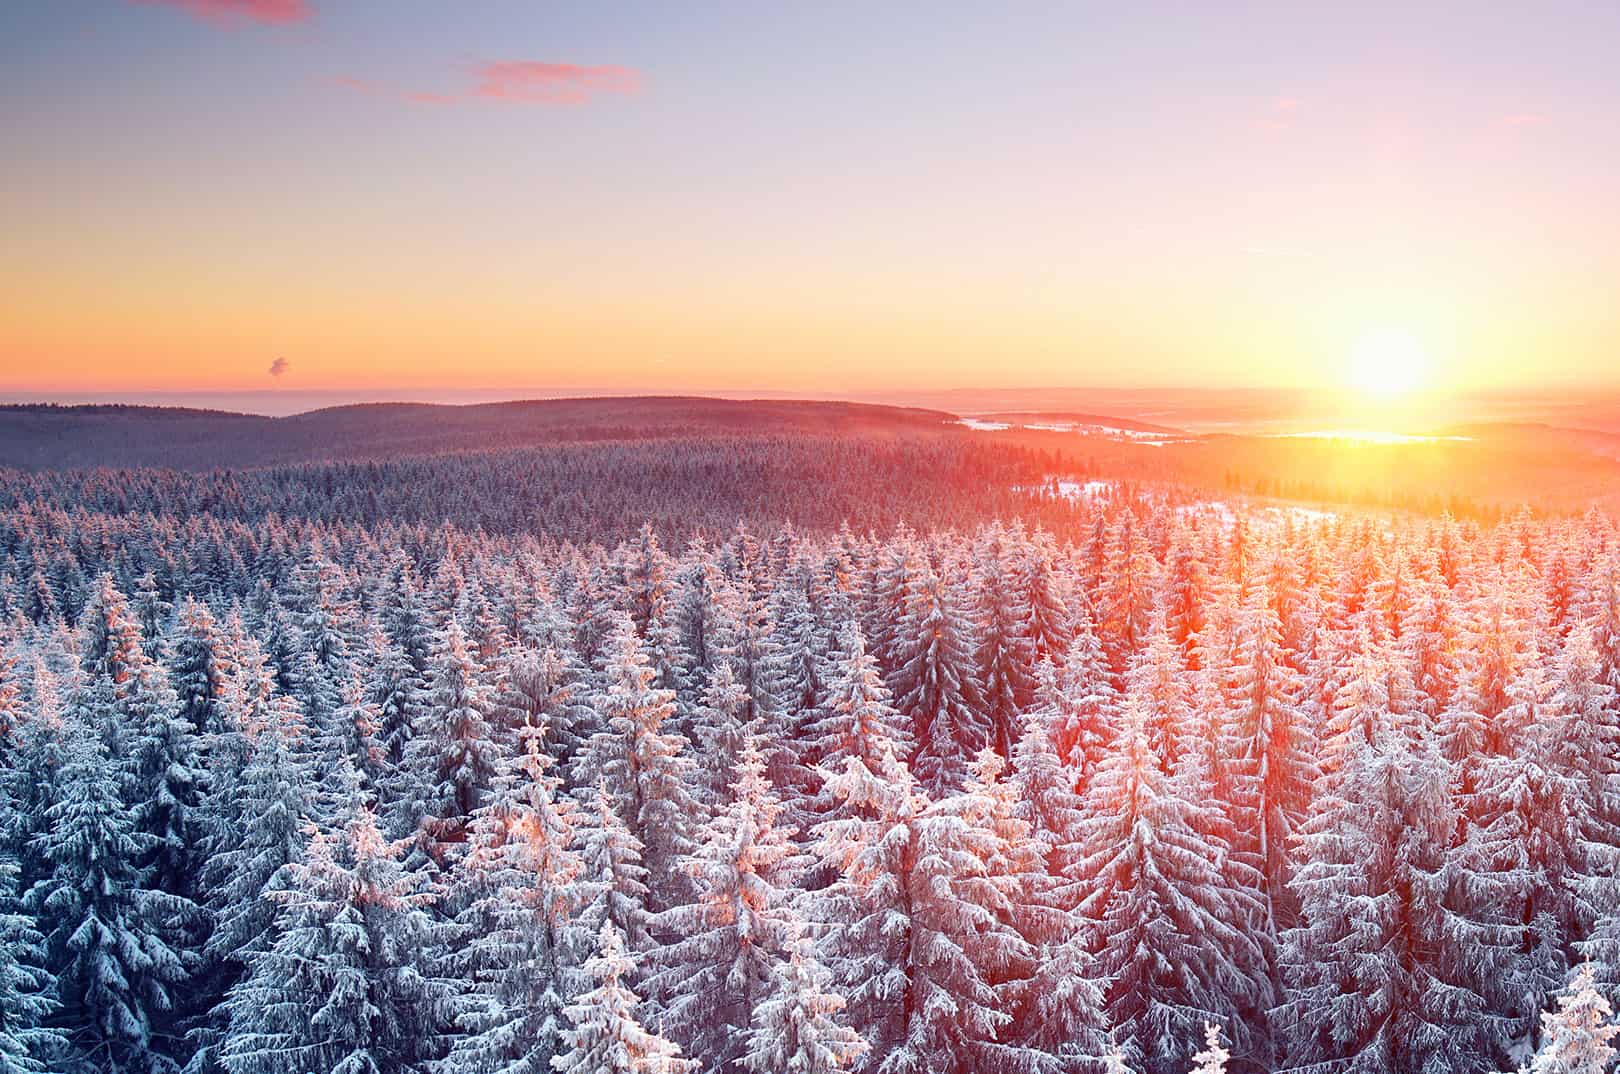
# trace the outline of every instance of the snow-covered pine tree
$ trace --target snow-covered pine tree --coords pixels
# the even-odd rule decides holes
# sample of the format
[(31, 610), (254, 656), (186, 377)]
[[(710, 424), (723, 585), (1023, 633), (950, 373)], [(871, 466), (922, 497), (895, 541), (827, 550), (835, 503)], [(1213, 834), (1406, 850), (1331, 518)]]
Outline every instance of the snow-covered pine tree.
[(1062, 759), (1077, 769), (1077, 788), (1084, 788), (1115, 736), (1119, 698), (1112, 682), (1106, 654), (1094, 631), (1089, 614), (1082, 608), (1075, 625), (1072, 639), (1058, 666), (1055, 692), (1048, 695), (1038, 690), (1037, 707), (1053, 708), (1059, 715), (1055, 743)]
[(776, 966), (770, 992), (755, 1008), (742, 1065), (756, 1074), (835, 1074), (853, 1069), (869, 1049), (865, 1041), (838, 1019), (846, 1006), (844, 998), (832, 990), (831, 973), (816, 960), (811, 940), (801, 936), (792, 942), (787, 960)]
[(806, 896), (806, 916), (821, 936), (825, 960), (848, 1004), (850, 1024), (873, 1049), (862, 1068), (877, 1071), (908, 1035), (911, 930), (907, 900), (917, 853), (917, 825), (929, 802), (903, 761), (888, 748), (875, 771), (856, 755), (845, 759), (841, 771), (827, 771), (827, 789), (838, 815), (817, 825), (816, 854), (839, 874), (832, 886)]
[(1281, 926), (1292, 922), (1292, 911), (1286, 885), (1291, 868), (1292, 835), (1305, 816), (1318, 774), (1298, 709), (1298, 682), (1281, 649), (1281, 624), (1262, 584), (1254, 586), (1243, 614), (1235, 662), (1228, 672), (1224, 692), (1232, 709), (1226, 721), (1242, 747), (1232, 796), (1235, 806), (1233, 821), (1242, 845), (1262, 872), (1268, 920)]
[(699, 831), (696, 850), (681, 863), (691, 877), (692, 901), (672, 907), (658, 916), (656, 930), (672, 939), (656, 951), (646, 988), (660, 1001), (662, 1028), (677, 1037), (702, 1071), (730, 1071), (742, 1056), (754, 1011), (768, 993), (777, 966), (785, 959), (797, 924), (789, 906), (795, 894), (796, 861), (792, 833), (776, 826), (782, 807), (765, 774), (765, 762), (756, 738), (748, 739), (735, 767), (734, 800)]
[(841, 869), (841, 880), (809, 900), (811, 920), (836, 923), (827, 935), (828, 960), (851, 1002), (851, 1023), (873, 1048), (864, 1068), (890, 1074), (1018, 1070), (1032, 1061), (1032, 1048), (998, 1038), (1013, 1016), (1001, 1008), (995, 983), (1029, 961), (1028, 945), (1010, 923), (1018, 915), (990, 871), (1002, 846), (986, 820), (990, 811), (982, 797), (967, 792), (930, 803), (902, 763), (890, 754), (877, 775), (854, 757), (830, 781), (833, 794), (848, 805), (853, 816), (819, 824), (820, 854)]
[(1454, 863), (1453, 841), (1457, 828), (1445, 767), (1433, 750), (1414, 756), (1410, 746), (1386, 739), (1377, 745), (1357, 738), (1337, 774), (1325, 779), (1300, 833), (1300, 865), (1290, 883), (1300, 903), (1300, 924), (1284, 935), (1280, 955), (1285, 994), (1273, 1022), (1288, 1067), (1328, 1064), (1349, 1074), (1382, 1074), (1394, 1070), (1432, 1071), (1438, 1074), (1476, 1074), (1488, 1063), (1501, 1034), (1484, 995), (1494, 932), (1446, 904), (1462, 877)]
[(507, 656), (503, 690), (499, 700), (502, 732), (537, 732), (542, 735), (541, 746), (563, 771), (567, 771), (582, 743), (581, 734), (585, 729), (586, 714), (582, 712), (585, 676), (576, 659), (560, 638), (540, 648), (520, 647)]
[(969, 759), (990, 742), (990, 725), (978, 708), (971, 630), (956, 602), (954, 590), (932, 570), (914, 579), (894, 635), (898, 665), (889, 682), (896, 708), (910, 723), (918, 744), (912, 767), (920, 783), (932, 794), (944, 794), (959, 789), (966, 777)]
[[(193, 1030), (198, 1055), (189, 1070), (217, 1071), (216, 1057), (226, 1029), (223, 999), (253, 961), (273, 944), (279, 908), (272, 895), (285, 867), (301, 857), (312, 807), (308, 765), (300, 760), (293, 745), (302, 730), (295, 713), (270, 707), (244, 713), (233, 675), (222, 696), (223, 717), (229, 726), (244, 718), (255, 730), (242, 736), (249, 754), (238, 778), (212, 786), (203, 804), (204, 815), (228, 821), (214, 826), (199, 883), (212, 926), (203, 948), (203, 968), (192, 980), (208, 996), (209, 1016)], [(288, 699), (258, 699), (256, 703), (288, 703)]]
[(608, 661), (604, 684), (592, 703), (606, 727), (594, 734), (579, 758), (574, 776), (576, 785), (590, 786), (605, 778), (617, 810), (643, 846), (653, 910), (677, 904), (687, 888), (677, 862), (691, 847), (691, 830), (702, 814), (692, 797), (693, 769), (684, 738), (664, 728), (675, 709), (673, 692), (653, 687), (653, 676), (628, 616), (617, 617), (607, 642)]
[(696, 1069), (696, 1064), (681, 1057), (679, 1046), (646, 1029), (638, 1015), (639, 999), (626, 982), (634, 973), (635, 963), (625, 950), (623, 939), (610, 922), (604, 922), (598, 935), (597, 954), (585, 964), (585, 972), (596, 984), (563, 1010), (573, 1028), (562, 1033), (569, 1050), (551, 1060), (555, 1074), (688, 1074)]
[(67, 1039), (46, 1021), (60, 1007), (55, 977), (47, 968), (47, 948), (33, 916), (22, 907), (17, 888), (18, 864), (8, 856), (0, 856), (0, 1074), (37, 1074), (58, 1069), (67, 1056)]
[(192, 908), (181, 899), (152, 887), (148, 861), (155, 838), (137, 828), (134, 816), (121, 795), (117, 767), (111, 763), (98, 734), (74, 722), (65, 729), (64, 756), (37, 848), (50, 871), (31, 885), (23, 902), (48, 940), (49, 964), (57, 975), (63, 1005), (53, 1021), (74, 1043), (69, 1068), (79, 1065), (108, 1074), (147, 1074), (178, 1069), (184, 1051), (177, 1041), (156, 1039), (155, 1030), (175, 1006), (175, 989), (187, 975), (181, 956), (169, 943), (173, 918), (188, 917)]
[(189, 723), (194, 733), (204, 735), (217, 731), (219, 723), (216, 707), (222, 684), (230, 669), (214, 616), (206, 605), (188, 596), (181, 603), (169, 662), (174, 692), (177, 696), (180, 716)]
[(1033, 647), (1032, 658), (1060, 659), (1073, 638), (1073, 618), (1066, 595), (1065, 579), (1057, 566), (1059, 559), (1049, 532), (1037, 531), (1030, 538), (1014, 564), (1015, 582), (1022, 592), (1022, 602), (1029, 609), (1028, 634)]
[(1018, 716), (1030, 703), (1034, 688), (1030, 670), (1034, 662), (1034, 647), (1030, 629), (1031, 609), (1024, 603), (1025, 592), (1017, 586), (998, 535), (987, 542), (976, 555), (974, 657), (980, 713), (989, 725), (989, 743), (1005, 757), (1010, 757), (1014, 740), (1019, 733)]
[(396, 831), (406, 831), (419, 826), (424, 849), (438, 862), (453, 858), (471, 816), (483, 802), (497, 771), (499, 748), (491, 736), (492, 694), (468, 645), (459, 620), (449, 619), (430, 658), (427, 688), (399, 776), (410, 789), (396, 798)]
[(811, 751), (820, 766), (829, 771), (841, 771), (847, 758), (858, 757), (869, 770), (877, 771), (885, 748), (892, 748), (898, 756), (908, 756), (914, 745), (905, 721), (892, 705), (874, 656), (867, 649), (865, 638), (858, 623), (851, 620), (840, 631), (823, 718), (808, 730), (814, 741)]
[(1086, 854), (1079, 867), (1088, 887), (1078, 912), (1094, 924), (1101, 969), (1110, 978), (1109, 1019), (1127, 1055), (1151, 1072), (1167, 1072), (1184, 1060), (1184, 1042), (1207, 1020), (1233, 1021), (1241, 1005), (1258, 998), (1252, 969), (1263, 964), (1262, 952), (1246, 927), (1251, 915), (1221, 872), (1223, 848), (1210, 843), (1195, 822), (1203, 803), (1183, 801), (1152, 750), (1143, 706), (1134, 696), (1127, 699), (1123, 726), (1113, 752), (1100, 766), (1085, 796), (1081, 838)]
[(316, 832), (302, 860), (289, 866), (271, 895), (280, 907), (274, 944), (252, 959), (246, 976), (232, 988), (224, 1007), (229, 1026), (218, 1059), (228, 1074), (305, 1074), (317, 1070), (342, 1074), (420, 1074), (438, 1054), (448, 998), (446, 984), (431, 973), (427, 963), (438, 944), (421, 873), (404, 870), (399, 860), (403, 844), (385, 841), (368, 809), (358, 808), (340, 830)]
[[(1082, 894), (1076, 867), (1083, 852), (1077, 843), (1082, 817), (1082, 800), (1075, 790), (1078, 772), (1062, 761), (1055, 743), (1054, 727), (1062, 718), (1062, 711), (1055, 700), (1039, 705), (1024, 717), (1024, 728), (1014, 748), (1015, 812), (1029, 826), (1031, 838), (1039, 845), (1049, 881), (1041, 895), (1053, 907), (1068, 913), (1074, 909)], [(1039, 697), (1056, 695), (1055, 674), (1049, 662), (1043, 660), (1037, 670)], [(1042, 943), (1056, 939), (1042, 936)]]
[(1106, 1014), (1106, 994), (1109, 982), (1090, 947), (1091, 937), (1087, 923), (1071, 917), (1069, 934), (1060, 940), (1042, 944), (1026, 994), (1026, 1001), (1015, 1022), (1021, 1039), (1029, 1050), (1024, 1054), (1028, 1069), (1042, 1074), (1094, 1074), (1111, 1045)]
[(577, 841), (584, 868), (579, 884), (583, 901), (576, 916), (577, 925), (588, 934), (598, 934), (603, 924), (610, 924), (632, 951), (645, 951), (650, 945), (651, 914), (648, 909), (647, 871), (642, 864), (642, 844), (621, 819), (604, 780), (600, 780), (579, 798), (576, 813)]
[(746, 715), (748, 704), (747, 690), (736, 680), (730, 664), (722, 664), (712, 673), (703, 689), (701, 699), (692, 716), (691, 738), (695, 743), (702, 804), (711, 812), (723, 811), (732, 801), (735, 791), (732, 776), (750, 733)]
[(1615, 1022), (1610, 1003), (1596, 990), (1591, 964), (1583, 964), (1565, 990), (1558, 998), (1556, 1010), (1542, 1013), (1542, 1044), (1529, 1063), (1526, 1074), (1609, 1074), (1617, 1049), (1611, 1042), (1620, 1031), (1620, 1025)]
[(579, 883), (586, 865), (574, 845), (573, 802), (558, 795), (562, 780), (551, 772), (555, 761), (541, 750), (539, 733), (526, 735), (521, 761), (504, 762), (489, 801), (474, 814), (469, 835), (470, 850), (453, 879), (466, 907), (457, 918), (457, 942), (447, 961), (447, 973), (458, 993), (451, 1008), (454, 1027), (460, 1034), (439, 1067), (445, 1074), (469, 1070), (498, 1071), (504, 1074), (543, 1074), (561, 1049), (561, 1012), (568, 993), (568, 972), (582, 962), (591, 937), (581, 934), (573, 918), (585, 889)]

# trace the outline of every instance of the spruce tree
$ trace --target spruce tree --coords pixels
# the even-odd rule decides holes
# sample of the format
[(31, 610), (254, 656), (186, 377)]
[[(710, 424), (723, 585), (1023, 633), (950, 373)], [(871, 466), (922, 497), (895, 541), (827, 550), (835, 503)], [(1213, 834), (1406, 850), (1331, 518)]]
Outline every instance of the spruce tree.
[(420, 1074), (437, 1054), (448, 997), (444, 983), (432, 975), (427, 964), (438, 943), (422, 877), (400, 866), (402, 844), (385, 841), (369, 811), (361, 808), (338, 830), (316, 832), (302, 860), (286, 867), (285, 881), (271, 893), (279, 908), (275, 943), (252, 959), (246, 976), (232, 989), (226, 1001), (228, 1028), (219, 1059), (228, 1074), (306, 1074), (312, 1070), (343, 1074)]
[(786, 958), (796, 922), (789, 908), (796, 871), (791, 833), (777, 826), (782, 807), (766, 776), (764, 759), (755, 738), (746, 743), (735, 767), (735, 800), (698, 832), (697, 848), (682, 864), (691, 877), (692, 900), (659, 914), (657, 930), (672, 939), (659, 950), (647, 988), (660, 1000), (663, 1026), (678, 1035), (701, 1071), (730, 1071), (742, 1056), (755, 1010), (768, 994), (777, 967)]
[(110, 1074), (150, 1074), (177, 1069), (185, 1056), (180, 1042), (155, 1035), (175, 1006), (176, 988), (186, 979), (186, 965), (170, 941), (172, 919), (190, 913), (183, 900), (153, 887), (149, 858), (155, 839), (137, 827), (101, 740), (83, 727), (71, 725), (44, 831), (37, 837), (38, 850), (49, 871), (30, 887), (23, 903), (47, 938), (49, 963), (57, 975), (63, 1004), (53, 1021), (72, 1041), (75, 1061)]
[(611, 923), (604, 923), (598, 935), (597, 954), (586, 963), (585, 970), (596, 986), (582, 994), (563, 1011), (573, 1026), (562, 1034), (569, 1050), (551, 1060), (552, 1069), (559, 1074), (689, 1074), (697, 1064), (682, 1058), (679, 1046), (646, 1029), (639, 1015), (640, 998), (628, 987), (627, 980), (634, 972), (634, 961), (625, 953), (624, 942)]
[(464, 890), (465, 910), (457, 917), (458, 944), (447, 962), (447, 976), (458, 983), (452, 1021), (460, 1034), (440, 1067), (444, 1071), (483, 1070), (514, 1074), (542, 1074), (561, 1050), (561, 1011), (569, 991), (566, 976), (582, 960), (591, 938), (581, 935), (573, 918), (585, 889), (579, 883), (586, 866), (575, 845), (572, 802), (559, 796), (561, 779), (552, 774), (553, 760), (541, 750), (538, 733), (527, 736), (521, 762), (504, 764), (489, 801), (474, 816), (470, 832), (471, 848), (454, 882)]

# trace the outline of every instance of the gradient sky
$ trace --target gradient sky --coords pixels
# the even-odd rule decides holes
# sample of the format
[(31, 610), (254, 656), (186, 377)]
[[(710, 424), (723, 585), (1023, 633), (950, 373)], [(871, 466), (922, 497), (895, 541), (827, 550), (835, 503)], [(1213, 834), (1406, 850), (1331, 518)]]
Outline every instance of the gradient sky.
[(521, 0), (8, 0), (0, 5), (4, 180), (0, 191), (0, 392), (221, 389), (836, 390), (1035, 385), (1337, 386), (1359, 337), (1396, 329), (1421, 340), (1442, 388), (1620, 382), (1620, 4), (814, 3), (576, 4)]

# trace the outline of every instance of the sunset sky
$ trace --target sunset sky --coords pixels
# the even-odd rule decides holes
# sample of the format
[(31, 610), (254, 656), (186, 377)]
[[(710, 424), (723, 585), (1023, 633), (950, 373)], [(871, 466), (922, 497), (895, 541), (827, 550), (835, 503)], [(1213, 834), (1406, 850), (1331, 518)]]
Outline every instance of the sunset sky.
[(0, 84), (6, 103), (0, 209), (0, 393), (222, 390), (767, 390), (817, 392), (975, 386), (1333, 387), (1358, 384), (1351, 357), (1391, 335), (1423, 359), (1422, 386), (1442, 390), (1620, 382), (1620, 4), (1056, 4), (576, 4), (507, 0), (9, 0), (0, 6)]

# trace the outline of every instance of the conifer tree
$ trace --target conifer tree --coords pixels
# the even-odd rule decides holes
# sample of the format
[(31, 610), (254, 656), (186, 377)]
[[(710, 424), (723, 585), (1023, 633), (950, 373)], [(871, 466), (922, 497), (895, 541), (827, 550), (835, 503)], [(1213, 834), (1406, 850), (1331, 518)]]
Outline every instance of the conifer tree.
[(796, 869), (791, 833), (776, 826), (782, 807), (765, 775), (765, 763), (756, 739), (749, 738), (735, 767), (735, 800), (698, 832), (697, 849), (682, 863), (692, 879), (693, 901), (669, 909), (658, 917), (658, 931), (673, 938), (658, 952), (648, 987), (660, 1000), (663, 1026), (682, 1037), (685, 1048), (703, 1071), (730, 1071), (741, 1058), (754, 1011), (768, 993), (777, 967), (787, 956), (796, 922), (789, 908)]
[(1501, 1022), (1490, 1017), (1484, 990), (1494, 938), (1490, 929), (1447, 904), (1462, 879), (1452, 848), (1457, 823), (1444, 768), (1433, 753), (1415, 757), (1403, 742), (1373, 744), (1360, 740), (1335, 779), (1326, 782), (1300, 832), (1301, 865), (1290, 882), (1300, 903), (1300, 924), (1285, 934), (1281, 952), (1285, 994), (1275, 1023), (1290, 1066), (1331, 1063), (1338, 1069), (1369, 1074), (1393, 1070), (1478, 1071), (1491, 1053)]
[(851, 1070), (869, 1049), (865, 1040), (838, 1020), (846, 1004), (842, 996), (831, 990), (831, 974), (816, 960), (811, 942), (801, 937), (793, 942), (787, 959), (776, 967), (770, 993), (755, 1008), (743, 1065), (757, 1074), (831, 1074)]
[(1234, 820), (1262, 873), (1269, 921), (1290, 920), (1286, 883), (1291, 867), (1290, 851), (1293, 834), (1307, 812), (1317, 773), (1297, 706), (1298, 683), (1281, 650), (1281, 624), (1269, 602), (1263, 585), (1254, 589), (1245, 612), (1235, 664), (1228, 674), (1227, 692), (1232, 708), (1228, 721), (1242, 746), (1235, 798), (1237, 808)]
[(421, 874), (407, 871), (399, 864), (402, 844), (386, 842), (368, 810), (356, 809), (342, 829), (315, 833), (302, 860), (287, 867), (285, 881), (271, 893), (279, 908), (275, 943), (252, 959), (246, 976), (232, 989), (226, 1001), (227, 1030), (219, 1060), (228, 1074), (304, 1074), (316, 1070), (345, 1074), (422, 1072), (437, 1053), (447, 998), (445, 983), (433, 976), (426, 964), (437, 943)]
[(176, 988), (186, 977), (186, 967), (168, 939), (171, 919), (190, 910), (181, 899), (151, 887), (151, 869), (140, 864), (149, 858), (154, 838), (138, 829), (120, 792), (116, 771), (98, 737), (82, 727), (69, 725), (65, 754), (38, 848), (50, 871), (31, 886), (23, 903), (47, 938), (49, 961), (57, 975), (63, 1005), (53, 1021), (71, 1040), (78, 1061), (109, 1074), (140, 1074), (177, 1069), (184, 1056), (176, 1041), (156, 1039), (156, 1032), (174, 1006)]
[(1086, 794), (1081, 836), (1086, 856), (1079, 866), (1089, 889), (1078, 910), (1082, 917), (1095, 922), (1101, 969), (1110, 979), (1109, 1019), (1125, 1052), (1149, 1071), (1167, 1071), (1182, 1059), (1183, 1042), (1207, 1019), (1233, 1020), (1241, 1005), (1260, 998), (1251, 970), (1262, 963), (1262, 953), (1245, 926), (1250, 914), (1221, 873), (1222, 848), (1209, 844), (1196, 821), (1196, 805), (1180, 797), (1150, 747), (1147, 720), (1141, 704), (1133, 698), (1127, 701), (1124, 726), (1114, 752), (1102, 763)]
[(679, 1046), (644, 1028), (638, 1012), (640, 1001), (625, 981), (634, 973), (634, 961), (625, 953), (624, 942), (611, 923), (604, 923), (599, 933), (596, 955), (585, 964), (585, 971), (597, 984), (564, 1009), (573, 1027), (562, 1034), (570, 1050), (552, 1059), (552, 1069), (559, 1074), (688, 1074), (696, 1069), (696, 1063), (682, 1058)]
[(568, 992), (566, 975), (583, 960), (590, 936), (581, 936), (573, 919), (583, 888), (579, 882), (586, 866), (576, 847), (571, 802), (558, 796), (561, 780), (551, 772), (554, 761), (541, 750), (538, 734), (528, 735), (520, 764), (505, 763), (490, 800), (474, 815), (470, 835), (471, 848), (456, 883), (465, 888), (466, 909), (456, 919), (461, 943), (448, 961), (449, 977), (460, 984), (453, 1006), (454, 1027), (461, 1032), (440, 1068), (445, 1071), (482, 1070), (527, 1074), (549, 1071), (552, 1057), (561, 1052), (561, 1011)]
[(599, 933), (602, 925), (609, 923), (634, 952), (648, 948), (651, 917), (648, 907), (647, 871), (642, 864), (642, 843), (621, 821), (604, 779), (599, 781), (584, 798), (576, 812), (578, 824), (577, 841), (583, 865), (581, 892), (584, 900), (576, 916), (579, 927), (588, 934)]
[(38, 1074), (53, 1069), (67, 1051), (67, 1040), (46, 1021), (60, 1006), (55, 976), (47, 969), (47, 949), (33, 917), (22, 908), (17, 888), (18, 866), (12, 858), (0, 856), (0, 1074)]
[(938, 575), (931, 572), (919, 578), (907, 596), (906, 606), (894, 634), (898, 665), (889, 682), (896, 708), (910, 723), (918, 744), (913, 767), (920, 783), (932, 794), (948, 793), (960, 787), (966, 776), (968, 760), (990, 741), (990, 725), (978, 708), (972, 656), (972, 639), (947, 586)]
[(1034, 659), (1034, 646), (1030, 634), (1031, 611), (1023, 602), (1024, 592), (1016, 587), (999, 541), (993, 540), (980, 552), (978, 575), (975, 581), (976, 596), (975, 665), (981, 714), (989, 725), (989, 743), (1005, 757), (1010, 757), (1013, 743), (1019, 732), (1018, 715), (1029, 705), (1035, 687), (1030, 672)]
[(419, 823), (427, 851), (442, 861), (462, 839), (469, 819), (485, 798), (497, 771), (498, 747), (492, 740), (490, 718), (493, 699), (457, 620), (450, 619), (430, 660), (428, 685), (400, 775), (410, 789), (398, 798), (402, 831)]
[(1529, 1064), (1528, 1074), (1607, 1074), (1613, 1065), (1616, 1049), (1611, 1042), (1620, 1031), (1620, 1025), (1615, 1022), (1610, 1004), (1595, 989), (1592, 967), (1588, 964), (1581, 967), (1568, 987), (1558, 998), (1557, 1010), (1542, 1013), (1542, 1044)]
[(628, 617), (618, 618), (607, 643), (609, 656), (605, 684), (593, 703), (605, 726), (592, 737), (577, 766), (576, 782), (587, 785), (604, 778), (615, 799), (615, 807), (642, 845), (656, 910), (676, 904), (685, 886), (678, 874), (678, 860), (689, 851), (694, 821), (701, 816), (692, 796), (692, 764), (683, 738), (664, 729), (675, 710), (673, 693), (652, 686), (653, 675)]

